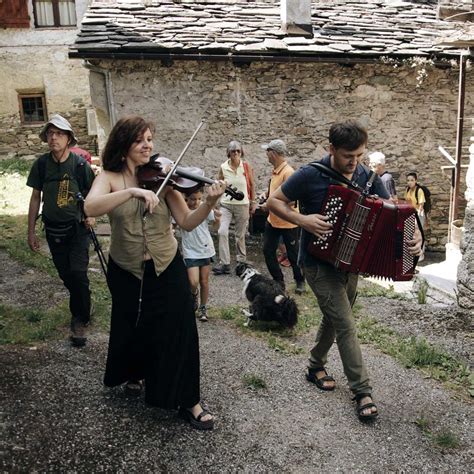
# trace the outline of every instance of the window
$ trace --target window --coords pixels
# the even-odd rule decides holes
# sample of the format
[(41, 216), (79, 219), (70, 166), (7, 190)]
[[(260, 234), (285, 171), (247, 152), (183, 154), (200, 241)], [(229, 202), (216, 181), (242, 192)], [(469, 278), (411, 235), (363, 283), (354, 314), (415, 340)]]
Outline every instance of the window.
[(51, 27), (76, 26), (77, 21), (76, 17), (75, 0), (33, 0), (35, 19), (35, 27)]
[(20, 110), (21, 123), (27, 125), (40, 124), (46, 122), (47, 113), (46, 112), (46, 108), (45, 97), (43, 93), (39, 93), (35, 94), (19, 94)]

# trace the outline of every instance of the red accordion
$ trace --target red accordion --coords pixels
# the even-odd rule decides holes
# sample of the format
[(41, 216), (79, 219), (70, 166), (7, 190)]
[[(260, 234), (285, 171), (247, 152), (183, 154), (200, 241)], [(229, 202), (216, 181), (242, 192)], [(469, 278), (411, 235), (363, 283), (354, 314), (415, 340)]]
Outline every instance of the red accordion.
[(416, 211), (410, 204), (396, 204), (338, 185), (330, 185), (320, 214), (329, 216), (329, 222), (333, 224), (332, 232), (324, 239), (314, 236), (308, 247), (309, 253), (321, 260), (332, 263), (336, 267), (349, 272), (391, 279), (395, 281), (406, 281), (412, 279), (417, 261), (408, 251), (407, 241), (413, 239), (416, 223)]

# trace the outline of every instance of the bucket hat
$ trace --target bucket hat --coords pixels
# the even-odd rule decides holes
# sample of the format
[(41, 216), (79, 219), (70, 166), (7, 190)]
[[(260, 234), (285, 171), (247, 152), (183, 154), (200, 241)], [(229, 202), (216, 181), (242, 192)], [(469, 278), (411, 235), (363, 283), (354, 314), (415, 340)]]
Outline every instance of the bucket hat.
[(50, 119), (44, 126), (40, 132), (39, 136), (43, 142), (47, 142), (47, 138), (46, 134), (48, 129), (50, 125), (52, 125), (61, 130), (70, 132), (71, 141), (68, 146), (73, 146), (77, 144), (77, 140), (72, 129), (71, 125), (67, 119), (58, 114), (54, 114)]
[(267, 150), (272, 150), (281, 155), (287, 155), (287, 149), (285, 143), (280, 139), (274, 139), (267, 144), (261, 145), (262, 149)]

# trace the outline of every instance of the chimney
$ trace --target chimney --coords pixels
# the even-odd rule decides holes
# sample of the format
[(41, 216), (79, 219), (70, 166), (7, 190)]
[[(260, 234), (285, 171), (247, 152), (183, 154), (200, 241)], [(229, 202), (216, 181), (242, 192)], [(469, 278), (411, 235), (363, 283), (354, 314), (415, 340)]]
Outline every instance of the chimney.
[(282, 21), (281, 30), (289, 36), (296, 36), (313, 37), (313, 29), (311, 19), (311, 0), (281, 0), (281, 23)]

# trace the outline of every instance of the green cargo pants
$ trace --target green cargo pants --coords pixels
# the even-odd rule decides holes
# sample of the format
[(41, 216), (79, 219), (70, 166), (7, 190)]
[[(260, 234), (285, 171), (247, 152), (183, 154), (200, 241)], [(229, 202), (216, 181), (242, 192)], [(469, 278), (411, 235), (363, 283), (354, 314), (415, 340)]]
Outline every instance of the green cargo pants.
[(337, 270), (331, 264), (319, 263), (315, 266), (304, 267), (304, 274), (307, 281), (317, 298), (323, 317), (316, 336), (316, 345), (312, 348), (309, 363), (309, 368), (318, 368), (326, 366), (328, 353), (335, 339), (336, 340), (344, 371), (348, 380), (349, 386), (354, 395), (363, 393), (371, 394), (372, 390), (365, 365), (363, 360), (352, 311), (352, 306), (355, 300), (358, 280), (358, 275)]

